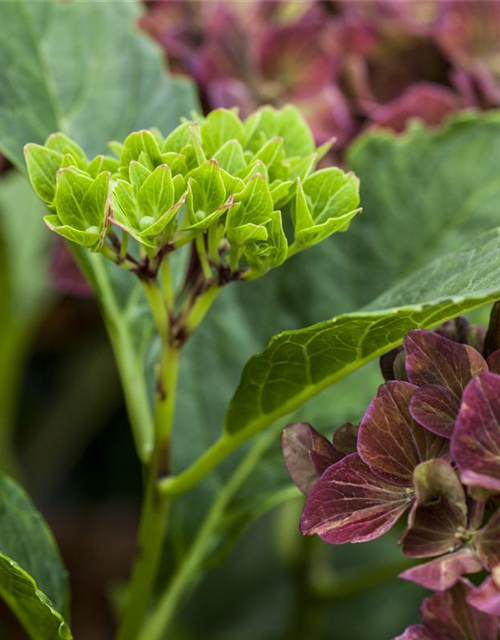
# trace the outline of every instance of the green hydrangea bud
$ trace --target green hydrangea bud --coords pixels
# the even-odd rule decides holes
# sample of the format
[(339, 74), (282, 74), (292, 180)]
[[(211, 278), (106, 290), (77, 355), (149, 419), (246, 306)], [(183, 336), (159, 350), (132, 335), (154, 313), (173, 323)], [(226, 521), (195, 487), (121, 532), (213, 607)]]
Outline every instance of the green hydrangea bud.
[[(290, 256), (323, 240), (333, 233), (346, 230), (359, 208), (358, 180), (334, 167), (316, 171), (316, 166), (331, 145), (316, 148), (310, 129), (296, 108), (288, 106), (279, 110), (264, 106), (242, 122), (236, 110), (219, 109), (183, 122), (165, 138), (156, 129), (132, 132), (123, 143), (113, 142), (109, 144), (116, 157), (98, 156), (90, 161), (78, 145), (61, 133), (53, 134), (43, 146), (32, 144), (26, 145), (26, 159), (30, 178), (36, 192), (55, 212), (44, 219), (51, 229), (72, 241), (98, 251), (113, 225), (135, 240), (153, 255), (168, 245), (170, 250), (187, 243), (205, 237), (213, 267), (224, 265), (241, 277), (254, 278), (281, 264)], [(288, 238), (283, 229), (283, 219), (290, 215), (294, 230)]]

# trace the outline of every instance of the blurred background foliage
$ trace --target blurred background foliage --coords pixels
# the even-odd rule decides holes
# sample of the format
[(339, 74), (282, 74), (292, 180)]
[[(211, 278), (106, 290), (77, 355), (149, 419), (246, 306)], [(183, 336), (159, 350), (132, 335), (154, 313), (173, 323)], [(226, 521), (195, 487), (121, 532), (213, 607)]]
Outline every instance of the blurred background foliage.
[[(193, 91), (162, 69), (162, 47), (172, 72), (196, 82), (204, 109), (238, 105), (244, 114), (262, 103), (295, 103), (308, 119), (319, 142), (337, 136), (331, 161), (340, 162), (360, 176), (363, 212), (346, 235), (334, 237), (255, 283), (227, 288), (187, 348), (182, 370), (173, 449), (175, 469), (182, 469), (214, 441), (245, 361), (280, 330), (300, 327), (361, 307), (417, 267), (498, 223), (500, 136), (500, 6), (496, 0), (420, 1), (295, 1), (253, 0), (249, 2), (172, 0), (145, 3), (78, 3), (85, 15), (72, 13), (71, 4), (54, 1), (30, 9), (37, 29), (28, 45), (12, 31), (1, 38), (0, 143), (19, 166), (21, 161), (10, 119), (19, 101), (45, 115), (27, 139), (41, 138), (60, 126), (59, 114), (46, 110), (26, 78), (31, 45), (43, 46), (57, 86), (65, 88), (62, 108), (73, 134), (92, 153), (133, 127), (157, 125), (166, 133), (177, 117), (197, 105)], [(96, 302), (64, 245), (53, 241), (41, 222), (43, 210), (21, 175), (2, 159), (0, 185), (0, 465), (23, 482), (53, 528), (69, 571), (73, 590), (73, 630), (80, 640), (105, 640), (113, 635), (113, 610), (133, 557), (141, 480), (114, 360)], [(329, 547), (317, 540), (303, 540), (297, 530), (301, 503), (282, 466), (279, 437), (281, 423), (233, 457), (175, 506), (161, 579), (184, 581), (192, 598), (185, 602), (169, 634), (170, 640), (386, 640), (416, 620), (423, 590), (395, 578), (403, 568), (395, 533), (361, 547)], [(359, 421), (381, 378), (375, 362), (311, 401), (294, 418), (307, 419), (329, 436), (344, 420)], [(3, 610), (4, 638), (24, 637)], [(200, 535), (210, 539), (209, 556), (196, 556)], [(57, 14), (44, 13), (44, 5), (58, 5)]]

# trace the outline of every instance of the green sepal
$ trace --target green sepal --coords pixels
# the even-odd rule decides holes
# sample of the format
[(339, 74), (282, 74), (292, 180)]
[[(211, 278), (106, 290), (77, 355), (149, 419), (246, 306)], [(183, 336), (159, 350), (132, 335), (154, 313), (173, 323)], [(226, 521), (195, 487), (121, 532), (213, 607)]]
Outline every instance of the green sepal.
[(270, 185), (270, 190), (273, 200), (275, 209), (281, 209), (292, 199), (293, 195), (293, 187), (294, 183), (292, 180), (284, 181), (277, 180)]
[(135, 160), (130, 163), (129, 167), (129, 171), (130, 181), (136, 192), (138, 193), (142, 186), (145, 180), (150, 176), (152, 172), (142, 164), (138, 161)]
[(188, 166), (184, 155), (176, 152), (167, 152), (161, 154), (162, 164), (167, 164), (170, 168), (172, 172), (172, 175), (181, 174), (185, 175), (188, 171)]
[(266, 167), (270, 182), (277, 180), (286, 180), (289, 175), (289, 169), (283, 163), (285, 157), (283, 137), (274, 137), (267, 141), (265, 145), (255, 154), (255, 159), (264, 163)]
[(84, 247), (92, 249), (96, 248), (99, 244), (101, 239), (101, 234), (97, 229), (95, 232), (91, 231), (83, 231), (67, 225), (64, 225), (57, 215), (48, 215), (43, 218), (44, 222), (49, 229), (68, 240)]
[(136, 192), (132, 184), (123, 180), (118, 180), (113, 190), (112, 196), (113, 208), (113, 218), (122, 226), (132, 230), (139, 231), (139, 221), (141, 216)]
[(298, 109), (291, 104), (278, 110), (266, 105), (248, 117), (245, 123), (245, 147), (256, 153), (262, 146), (264, 142), (275, 137), (283, 137), (284, 150), (287, 157), (300, 156), (307, 156), (315, 151), (314, 139), (306, 122)]
[(187, 198), (186, 202), (189, 220), (192, 225), (196, 224), (205, 219), (215, 212), (224, 204), (226, 197), (226, 192), (220, 170), (217, 162), (212, 159), (204, 162), (201, 166), (194, 170), (189, 174), (188, 183)]
[(253, 279), (265, 273), (271, 269), (279, 266), (285, 262), (288, 252), (288, 244), (286, 236), (283, 229), (281, 211), (274, 211), (266, 227), (268, 234), (267, 242), (263, 243), (257, 243), (244, 248), (244, 257), (252, 269), (249, 275), (249, 279)]
[(175, 128), (166, 138), (161, 149), (163, 153), (172, 152), (183, 154), (186, 147), (193, 145), (193, 141), (190, 129), (192, 122), (188, 121)]
[(245, 189), (245, 185), (244, 181), (237, 177), (233, 176), (223, 169), (220, 170), (220, 171), (224, 186), (225, 187), (226, 195), (235, 195), (241, 192)]
[(153, 167), (161, 163), (161, 152), (156, 136), (150, 131), (144, 129), (130, 134), (125, 140), (123, 146), (123, 151), (120, 163), (122, 167), (128, 168), (131, 161), (135, 160), (144, 162), (145, 155), (151, 162)]
[(294, 180), (299, 179), (303, 181), (314, 171), (318, 161), (317, 153), (316, 152), (305, 157), (288, 158), (287, 162), (290, 168), (289, 173), (289, 179)]
[(54, 202), (57, 214), (63, 225), (72, 227), (77, 230), (86, 232), (90, 228), (97, 228), (100, 234), (105, 225), (110, 175), (106, 172), (102, 173), (94, 180), (73, 168), (61, 169), (57, 173), (57, 184)]
[(249, 178), (256, 174), (263, 176), (267, 181), (268, 177), (268, 172), (267, 167), (261, 160), (257, 159), (249, 164), (246, 168), (239, 172), (237, 177), (245, 181)]
[(207, 161), (207, 157), (204, 151), (201, 138), (201, 128), (199, 122), (191, 122), (189, 128), (189, 132), (191, 136), (192, 140), (192, 149), (193, 149), (197, 165), (199, 166), (203, 165)]
[(162, 164), (157, 167), (144, 181), (140, 189), (138, 197), (138, 201), (141, 217), (151, 217), (157, 220), (171, 207), (174, 202), (174, 184), (173, 186), (171, 171), (168, 165)]
[(50, 205), (53, 203), (56, 189), (57, 171), (61, 168), (62, 158), (62, 154), (37, 144), (31, 143), (24, 146), (24, 153), (28, 171), (29, 178), (35, 192), (44, 202)]
[(228, 141), (235, 140), (239, 142), (243, 141), (245, 134), (245, 129), (243, 124), (234, 110), (220, 108), (210, 112), (201, 125), (201, 136), (203, 148), (205, 153), (208, 158), (213, 158), (215, 153)]
[[(234, 197), (233, 195), (229, 197), (228, 201), (219, 207), (213, 212), (206, 217), (193, 224), (192, 224), (184, 229), (186, 231), (196, 231), (203, 232), (207, 230), (229, 209), (235, 206), (234, 201)], [(190, 196), (190, 185), (188, 185), (188, 199)]]
[[(154, 248), (157, 246), (161, 236), (165, 231), (169, 231), (168, 236), (175, 231), (176, 224), (173, 224), (179, 211), (185, 202), (185, 195), (180, 201), (176, 202), (157, 219), (154, 223), (143, 229), (138, 233), (134, 232), (133, 236), (141, 243), (149, 247)], [(171, 227), (170, 230), (166, 228)]]
[(177, 202), (181, 200), (182, 196), (186, 194), (187, 190), (187, 183), (185, 178), (182, 175), (178, 174), (173, 177), (174, 195), (174, 201)]
[(229, 211), (226, 223), (226, 232), (249, 223), (256, 225), (265, 225), (270, 219), (274, 209), (273, 201), (268, 182), (264, 177), (259, 174), (255, 174), (248, 183), (243, 191), (235, 196), (235, 203), (241, 205)]
[(75, 158), (76, 164), (80, 169), (87, 170), (89, 163), (88, 158), (83, 149), (75, 142), (61, 132), (57, 132), (50, 135), (45, 142), (45, 147), (61, 154), (62, 155), (69, 154)]
[(117, 141), (111, 141), (107, 143), (108, 148), (115, 154), (115, 155), (118, 160), (120, 159), (124, 151), (124, 144)]
[(360, 210), (359, 206), (359, 180), (351, 173), (345, 173), (336, 168), (329, 168), (317, 172), (303, 183), (298, 180), (296, 196), (292, 208), (292, 217), (295, 229), (295, 242), (301, 249), (312, 246), (334, 233), (347, 230), (351, 220)]
[(236, 246), (241, 247), (251, 242), (264, 241), (268, 240), (268, 232), (265, 226), (252, 223), (247, 223), (240, 226), (229, 228), (226, 233), (228, 239), (231, 244)]
[(233, 139), (226, 142), (213, 156), (213, 157), (218, 163), (221, 168), (231, 174), (237, 174), (245, 170), (247, 164), (241, 144), (238, 140)]

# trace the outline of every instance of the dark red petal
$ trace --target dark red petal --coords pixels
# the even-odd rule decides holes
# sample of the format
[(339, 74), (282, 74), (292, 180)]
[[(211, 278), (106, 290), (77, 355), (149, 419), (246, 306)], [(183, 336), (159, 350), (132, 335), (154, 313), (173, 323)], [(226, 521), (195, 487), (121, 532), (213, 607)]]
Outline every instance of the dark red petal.
[(392, 527), (402, 514), (410, 505), (413, 498), (413, 492), (388, 483), (372, 473), (370, 469), (361, 459), (358, 454), (352, 454), (327, 469), (309, 493), (301, 520), (301, 530), (304, 535), (316, 534), (331, 544), (342, 544), (348, 542), (364, 542), (379, 537)]
[(456, 395), (445, 387), (434, 385), (423, 385), (413, 396), (410, 403), (410, 412), (412, 416), (418, 423), (436, 434), (447, 438), (451, 437), (454, 427), (455, 422), (460, 406), (460, 402)]
[(295, 423), (287, 426), (283, 432), (281, 439), (284, 461), (285, 465), (294, 484), (306, 495), (322, 473), (332, 464), (342, 459), (343, 454), (339, 453), (327, 439), (313, 428), (309, 423)]
[(478, 610), (493, 616), (500, 616), (500, 590), (494, 576), (490, 576), (478, 587), (474, 588), (467, 597), (467, 602)]
[(469, 549), (461, 549), (455, 552), (420, 565), (411, 568), (400, 574), (401, 578), (408, 580), (432, 590), (444, 591), (454, 586), (461, 577), (463, 575), (477, 572), (482, 570), (482, 566), (473, 552)]
[(447, 453), (448, 445), (447, 440), (435, 435), (414, 421), (409, 411), (410, 400), (418, 388), (414, 385), (400, 381), (392, 381), (379, 387), (377, 394), (371, 403), (360, 425), (358, 436), (358, 453), (375, 474), (388, 481), (403, 486), (413, 486), (413, 471), (418, 464), (426, 460), (439, 457)]
[(458, 343), (441, 336), (434, 332), (425, 330), (412, 330), (406, 337), (404, 343), (407, 354), (406, 361), (406, 368), (409, 382), (421, 386), (429, 384), (444, 386), (460, 397), (464, 388), (471, 378), (483, 371), (487, 371), (487, 365), (482, 355), (470, 346)]
[(492, 373), (482, 373), (468, 384), (463, 395), (462, 404), (457, 419), (454, 432), (451, 441), (451, 451), (453, 459), (460, 469), (463, 482), (468, 485), (482, 487), (496, 491), (500, 491), (500, 376)]
[(481, 612), (469, 605), (467, 600), (473, 588), (467, 580), (461, 580), (453, 588), (443, 593), (437, 593), (424, 601), (421, 611), (422, 621), (432, 637), (438, 640), (498, 640), (498, 622), (496, 618)]
[(485, 526), (476, 534), (476, 549), (479, 556), (485, 567), (491, 570), (495, 566), (500, 564), (500, 511), (497, 510), (493, 515)]

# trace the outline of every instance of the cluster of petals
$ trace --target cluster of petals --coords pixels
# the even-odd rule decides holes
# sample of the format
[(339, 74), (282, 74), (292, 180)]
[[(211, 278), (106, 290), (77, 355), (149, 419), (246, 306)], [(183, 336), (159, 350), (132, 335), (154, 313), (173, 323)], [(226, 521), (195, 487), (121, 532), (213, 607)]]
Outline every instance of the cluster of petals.
[(490, 108), (500, 105), (500, 90), (498, 60), (498, 32), (500, 21), (500, 3), (462, 0), (409, 0), (405, 2), (342, 0), (330, 3), (319, 0), (292, 1), (219, 2), (164, 0), (148, 3), (149, 10), (141, 20), (142, 27), (153, 35), (164, 48), (174, 69), (190, 75), (197, 81), (206, 102), (211, 108), (239, 106), (243, 115), (263, 104), (294, 103), (309, 120), (319, 143), (336, 135), (338, 148), (343, 147), (364, 125), (372, 123), (399, 131), (404, 129), (409, 119), (416, 117), (431, 125), (439, 124), (452, 111), (468, 107)]
[[(494, 618), (494, 634), (463, 636), (468, 638), (497, 638), (500, 612), (500, 511), (497, 500), (500, 493), (500, 352), (490, 334), (498, 328), (497, 308), (485, 342), (483, 332), (476, 333), (476, 348), (443, 331), (413, 330), (406, 336), (403, 347), (386, 358), (382, 368), (388, 380), (380, 386), (358, 427), (343, 425), (337, 431), (332, 443), (306, 423), (291, 424), (284, 432), (282, 442), (285, 463), (292, 479), (307, 497), (300, 524), (303, 535), (317, 535), (330, 544), (357, 543), (369, 541), (386, 533), (407, 512), (407, 524), (398, 541), (405, 556), (427, 560), (407, 570), (400, 576), (437, 592), (422, 607), (423, 626), (409, 628), (403, 638), (421, 640), (462, 636), (433, 632), (432, 619), (436, 609), (454, 608), (462, 599), (464, 615), (471, 615), (478, 629), (483, 627), (476, 619)], [(478, 588), (467, 582), (463, 576), (485, 570), (490, 575)]]

